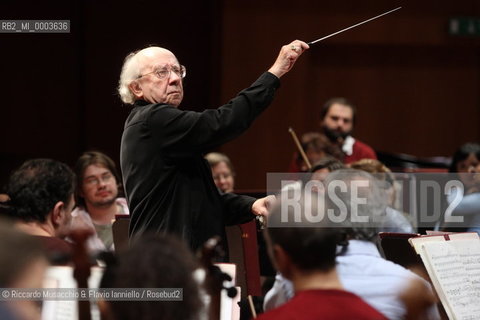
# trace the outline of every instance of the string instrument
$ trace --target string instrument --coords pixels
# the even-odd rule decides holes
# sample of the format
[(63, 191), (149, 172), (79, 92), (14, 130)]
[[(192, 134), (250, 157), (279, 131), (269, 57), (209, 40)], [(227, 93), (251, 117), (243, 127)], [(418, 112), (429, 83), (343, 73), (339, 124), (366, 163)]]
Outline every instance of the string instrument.
[(210, 302), (208, 312), (208, 320), (220, 320), (221, 291), (226, 289), (228, 297), (232, 298), (237, 295), (237, 290), (233, 287), (228, 288), (224, 286), (224, 281), (231, 281), (232, 279), (229, 275), (221, 271), (219, 267), (214, 264), (215, 258), (223, 255), (220, 244), (220, 237), (216, 236), (209, 239), (203, 246), (199, 255), (201, 266), (206, 270), (206, 277), (204, 283), (205, 288), (210, 297)]
[[(73, 275), (77, 283), (77, 288), (88, 288), (88, 279), (90, 275), (90, 269), (91, 265), (89, 255), (87, 249), (86, 242), (88, 238), (91, 234), (91, 231), (87, 230), (74, 230), (70, 235), (70, 236), (74, 242), (73, 247), (73, 256), (72, 260), (74, 265), (74, 270)], [(78, 320), (91, 320), (90, 301), (86, 300), (87, 301), (78, 301)]]
[(290, 134), (291, 134), (298, 151), (302, 157), (307, 167), (309, 171), (312, 167), (312, 166), (302, 147), (300, 142), (294, 130), (293, 130), (290, 126), (288, 130)]

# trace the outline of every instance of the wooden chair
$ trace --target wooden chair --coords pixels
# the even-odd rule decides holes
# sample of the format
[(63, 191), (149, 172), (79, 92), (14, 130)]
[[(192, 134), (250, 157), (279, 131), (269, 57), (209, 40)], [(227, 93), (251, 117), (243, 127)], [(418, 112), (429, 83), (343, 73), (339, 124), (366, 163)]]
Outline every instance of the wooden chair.
[(116, 217), (115, 221), (112, 226), (113, 240), (115, 248), (115, 250), (121, 249), (122, 248), (128, 246), (129, 240), (129, 232), (130, 216), (128, 215), (116, 215)]

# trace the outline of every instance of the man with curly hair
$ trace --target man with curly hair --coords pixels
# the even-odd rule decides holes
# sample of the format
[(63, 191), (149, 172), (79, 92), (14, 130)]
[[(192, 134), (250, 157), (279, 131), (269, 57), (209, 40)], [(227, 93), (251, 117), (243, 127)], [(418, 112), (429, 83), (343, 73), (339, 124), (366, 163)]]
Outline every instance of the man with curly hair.
[(74, 196), (75, 176), (71, 169), (65, 164), (51, 159), (35, 159), (27, 161), (10, 176), (6, 192), (11, 199), (1, 204), (3, 208), (11, 218), (15, 219), (15, 226), (20, 230), (37, 238), (43, 245), (52, 258), (71, 253), (71, 246), (62, 239), (68, 235), (71, 218), (71, 212), (75, 205)]

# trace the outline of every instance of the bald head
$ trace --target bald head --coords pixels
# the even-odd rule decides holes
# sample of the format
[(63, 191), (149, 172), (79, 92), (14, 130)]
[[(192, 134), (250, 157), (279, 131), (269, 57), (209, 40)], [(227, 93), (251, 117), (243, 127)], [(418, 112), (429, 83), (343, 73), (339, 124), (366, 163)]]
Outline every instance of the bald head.
[(119, 82), (119, 93), (124, 103), (132, 104), (138, 100), (143, 100), (152, 103), (162, 103), (169, 104), (176, 107), (180, 104), (183, 98), (182, 68), (174, 54), (169, 50), (159, 47), (149, 47), (128, 55), (125, 60)]
[(175, 56), (172, 52), (164, 48), (158, 47), (147, 47), (137, 52), (134, 58), (139, 69), (141, 74), (147, 73), (147, 69), (154, 65), (159, 59), (174, 60), (177, 65), (178, 61)]

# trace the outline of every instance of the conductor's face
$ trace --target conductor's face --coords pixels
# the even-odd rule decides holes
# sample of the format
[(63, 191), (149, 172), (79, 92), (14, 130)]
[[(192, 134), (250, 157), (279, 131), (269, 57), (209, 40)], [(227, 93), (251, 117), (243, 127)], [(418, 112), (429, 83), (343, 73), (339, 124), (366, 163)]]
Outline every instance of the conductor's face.
[(152, 103), (163, 103), (172, 105), (176, 107), (180, 104), (183, 98), (183, 86), (182, 79), (185, 74), (185, 68), (180, 65), (173, 53), (165, 49), (156, 47), (150, 47), (139, 52), (138, 61), (140, 69), (139, 77), (130, 84), (130, 89), (137, 99), (146, 101)]

